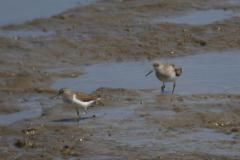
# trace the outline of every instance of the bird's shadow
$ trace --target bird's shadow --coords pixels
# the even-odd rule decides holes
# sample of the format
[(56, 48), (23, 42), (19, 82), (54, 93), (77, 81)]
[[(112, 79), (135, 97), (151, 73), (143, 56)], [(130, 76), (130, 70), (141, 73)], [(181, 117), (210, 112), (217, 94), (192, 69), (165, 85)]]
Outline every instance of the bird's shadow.
[(86, 117), (80, 118), (76, 120), (75, 118), (68, 119), (64, 119), (54, 120), (51, 122), (57, 122), (55, 123), (64, 122), (71, 123), (75, 122), (79, 122), (85, 120), (90, 119), (95, 117), (95, 115), (91, 117)]

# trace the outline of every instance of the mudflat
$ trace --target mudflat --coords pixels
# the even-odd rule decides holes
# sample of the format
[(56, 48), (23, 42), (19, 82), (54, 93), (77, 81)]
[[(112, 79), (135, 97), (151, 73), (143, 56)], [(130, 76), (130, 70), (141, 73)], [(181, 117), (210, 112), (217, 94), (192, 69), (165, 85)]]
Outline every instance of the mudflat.
[[(192, 94), (180, 94), (184, 89), (178, 86), (178, 81), (189, 71), (185, 69), (177, 82), (176, 94), (160, 93), (161, 82), (155, 89), (147, 87), (148, 83), (141, 84), (146, 87), (132, 88), (122, 88), (116, 85), (112, 87), (102, 86), (90, 92), (106, 97), (103, 103), (98, 102), (89, 108), (89, 112), (80, 119), (79, 123), (73, 120), (77, 115), (75, 109), (65, 105), (60, 98), (50, 99), (61, 88), (52, 88), (53, 84), (64, 78), (72, 79), (86, 75), (85, 68), (89, 66), (109, 64), (119, 64), (127, 62), (152, 62), (166, 58), (182, 58), (193, 55), (237, 52), (240, 46), (239, 37), (239, 18), (240, 4), (236, 1), (215, 0), (203, 1), (191, 0), (177, 1), (164, 1), (124, 0), (120, 1), (104, 0), (81, 7), (71, 9), (63, 13), (48, 18), (38, 19), (18, 25), (11, 25), (0, 28), (5, 31), (41, 32), (52, 33), (46, 36), (33, 37), (25, 36), (8, 37), (0, 36), (0, 55), (0, 81), (1, 93), (0, 102), (1, 106), (0, 125), (0, 156), (4, 159), (239, 159), (240, 117), (240, 95), (237, 91), (233, 93), (226, 92), (228, 87), (239, 88), (238, 82), (235, 86), (226, 86), (224, 90), (220, 90), (216, 93), (207, 92), (201, 93), (192, 91)], [(70, 85), (65, 87), (69, 87), (75, 91), (84, 92), (79, 88)], [(166, 90), (171, 90), (172, 84)], [(207, 70), (200, 70), (203, 74)], [(98, 83), (98, 76), (94, 82)], [(184, 68), (184, 63), (179, 66)], [(240, 57), (236, 54), (236, 59)], [(131, 75), (127, 78), (132, 79)], [(150, 70), (151, 66), (146, 70)]]

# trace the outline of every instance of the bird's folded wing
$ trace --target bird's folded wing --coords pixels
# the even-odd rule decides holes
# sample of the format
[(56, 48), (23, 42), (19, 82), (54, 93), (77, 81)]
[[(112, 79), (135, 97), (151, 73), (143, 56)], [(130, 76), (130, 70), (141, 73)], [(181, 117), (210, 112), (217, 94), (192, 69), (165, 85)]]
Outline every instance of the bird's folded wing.
[(95, 100), (98, 98), (100, 98), (100, 96), (98, 95), (91, 95), (79, 92), (75, 92), (74, 94), (76, 94), (76, 98), (84, 102)]

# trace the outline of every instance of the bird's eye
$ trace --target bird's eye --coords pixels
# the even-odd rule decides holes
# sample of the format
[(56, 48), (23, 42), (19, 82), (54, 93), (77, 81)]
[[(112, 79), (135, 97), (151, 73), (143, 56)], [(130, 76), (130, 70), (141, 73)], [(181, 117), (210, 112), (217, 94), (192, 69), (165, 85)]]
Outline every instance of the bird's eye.
[(159, 67), (159, 65), (156, 66)]

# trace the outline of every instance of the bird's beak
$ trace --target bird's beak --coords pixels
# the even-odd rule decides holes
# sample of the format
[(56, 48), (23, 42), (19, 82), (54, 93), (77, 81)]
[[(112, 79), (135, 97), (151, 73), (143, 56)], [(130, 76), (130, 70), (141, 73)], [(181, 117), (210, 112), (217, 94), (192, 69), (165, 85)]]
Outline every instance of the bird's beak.
[(56, 97), (60, 95), (58, 94), (52, 97), (51, 98), (52, 100), (55, 96)]
[(154, 67), (147, 75), (144, 76), (147, 76), (153, 72), (154, 71), (155, 71)]

